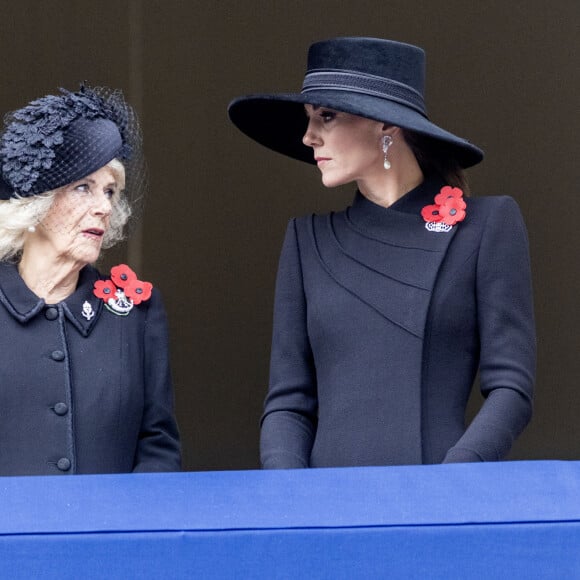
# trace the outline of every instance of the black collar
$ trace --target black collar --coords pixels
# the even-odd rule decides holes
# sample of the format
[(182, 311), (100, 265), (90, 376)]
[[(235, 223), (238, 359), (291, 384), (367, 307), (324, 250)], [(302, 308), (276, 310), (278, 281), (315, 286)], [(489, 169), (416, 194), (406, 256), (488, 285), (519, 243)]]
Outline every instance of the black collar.
[[(67, 318), (83, 336), (88, 336), (99, 317), (104, 303), (93, 294), (94, 282), (99, 279), (99, 272), (89, 265), (80, 270), (77, 288), (73, 294), (56, 305), (48, 305), (28, 288), (19, 274), (16, 264), (0, 263), (0, 301), (14, 318), (24, 324), (42, 312), (46, 308), (51, 306), (63, 311)], [(90, 320), (82, 314), (88, 311)], [(86, 301), (90, 305), (84, 307)]]
[(446, 239), (448, 235), (434, 234), (425, 228), (425, 222), (421, 215), (422, 208), (434, 203), (434, 198), (439, 192), (444, 183), (438, 178), (428, 179), (402, 197), (389, 207), (383, 207), (369, 200), (357, 191), (353, 204), (345, 211), (345, 216), (351, 227), (366, 236), (385, 242), (404, 247), (420, 247), (430, 251), (438, 251), (447, 245)]

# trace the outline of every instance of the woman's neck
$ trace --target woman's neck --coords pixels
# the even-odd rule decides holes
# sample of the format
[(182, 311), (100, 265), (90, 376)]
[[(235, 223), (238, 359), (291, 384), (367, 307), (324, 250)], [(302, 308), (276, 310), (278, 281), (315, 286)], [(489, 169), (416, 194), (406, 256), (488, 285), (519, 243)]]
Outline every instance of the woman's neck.
[(45, 256), (31, 255), (25, 251), (18, 266), (19, 273), (28, 288), (40, 298), (44, 299), (47, 304), (55, 304), (69, 297), (76, 289), (80, 271), (85, 264), (74, 262), (69, 260), (49, 259)]
[(389, 207), (407, 193), (421, 184), (424, 180), (424, 176), (419, 165), (409, 149), (403, 149), (392, 162), (391, 168), (387, 170), (383, 169), (374, 174), (372, 179), (358, 181), (357, 184), (360, 192), (369, 200), (378, 205), (385, 207)]

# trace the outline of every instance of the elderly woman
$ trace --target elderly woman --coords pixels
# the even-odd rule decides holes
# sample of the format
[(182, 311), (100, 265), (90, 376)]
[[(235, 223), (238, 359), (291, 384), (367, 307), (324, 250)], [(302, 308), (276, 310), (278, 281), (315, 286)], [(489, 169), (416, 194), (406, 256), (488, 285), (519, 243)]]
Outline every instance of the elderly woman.
[[(535, 365), (535, 337), (527, 235), (518, 207), (510, 197), (470, 198), (463, 169), (482, 161), (482, 150), (429, 121), (423, 100), (424, 52), (416, 46), (374, 38), (337, 38), (311, 45), (302, 93), (252, 95), (233, 100), (228, 111), (233, 122), (246, 134), (275, 151), (318, 166), (325, 187), (355, 182), (358, 189), (351, 206), (341, 212), (290, 220), (281, 255), (276, 288), (270, 381), (261, 427), (261, 458), (265, 468), (283, 468), (489, 461), (502, 459), (530, 419)], [(465, 426), (465, 409), (478, 369), (484, 401), (474, 421)]]
[(124, 264), (112, 268), (110, 276), (102, 276), (92, 265), (104, 249), (119, 241), (132, 210), (128, 195), (138, 196), (143, 177), (139, 127), (135, 114), (119, 92), (83, 87), (76, 93), (65, 91), (36, 100), (7, 117), (0, 145), (0, 386), (1, 421), (0, 426), (0, 475), (36, 475), (168, 471), (180, 470), (180, 444), (173, 408), (173, 394), (169, 365), (166, 317), (160, 294)]

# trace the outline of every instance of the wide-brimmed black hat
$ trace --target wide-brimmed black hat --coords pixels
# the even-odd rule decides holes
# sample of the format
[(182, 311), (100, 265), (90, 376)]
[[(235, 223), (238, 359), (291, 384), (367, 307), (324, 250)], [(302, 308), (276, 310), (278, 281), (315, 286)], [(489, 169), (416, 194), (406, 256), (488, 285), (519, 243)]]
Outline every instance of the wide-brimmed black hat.
[(312, 150), (301, 142), (307, 126), (304, 104), (326, 107), (394, 125), (440, 141), (464, 169), (483, 160), (483, 152), (473, 144), (437, 126), (428, 119), (424, 101), (425, 53), (421, 48), (400, 42), (373, 38), (343, 37), (314, 43), (309, 49), (307, 69), (301, 93), (275, 94), (254, 94), (233, 99), (228, 108), (230, 119), (242, 132), (268, 148), (305, 162), (315, 163)]

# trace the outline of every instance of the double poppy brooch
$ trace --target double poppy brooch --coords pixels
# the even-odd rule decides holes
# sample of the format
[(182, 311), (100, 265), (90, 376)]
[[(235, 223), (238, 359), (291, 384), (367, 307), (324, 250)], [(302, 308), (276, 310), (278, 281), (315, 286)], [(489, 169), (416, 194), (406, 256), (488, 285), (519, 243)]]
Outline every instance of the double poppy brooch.
[(427, 230), (435, 232), (448, 232), (459, 222), (464, 220), (466, 215), (466, 204), (463, 198), (463, 192), (460, 188), (448, 186), (443, 186), (434, 199), (434, 204), (423, 207), (421, 214), (426, 223), (425, 226)]
[(111, 269), (111, 278), (106, 280), (99, 280), (95, 282), (93, 292), (97, 297), (103, 300), (107, 309), (116, 315), (125, 316), (129, 314), (133, 307), (150, 298), (153, 287), (151, 283), (139, 280), (133, 270), (124, 264), (119, 264)]

